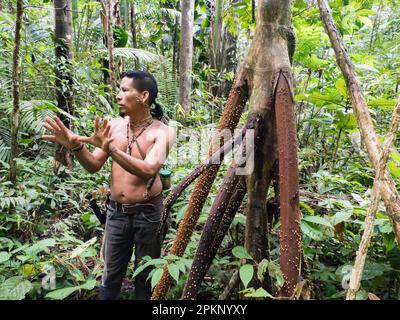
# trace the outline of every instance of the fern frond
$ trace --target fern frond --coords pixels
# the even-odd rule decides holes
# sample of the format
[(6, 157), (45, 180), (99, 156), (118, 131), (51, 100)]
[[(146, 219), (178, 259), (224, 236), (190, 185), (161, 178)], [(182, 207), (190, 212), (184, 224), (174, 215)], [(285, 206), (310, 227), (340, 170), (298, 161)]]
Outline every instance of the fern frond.
[[(119, 57), (127, 59), (137, 59), (142, 63), (147, 63), (156, 62), (162, 59), (162, 57), (158, 55), (148, 51), (140, 49), (134, 48), (130, 48), (122, 47), (120, 48), (114, 48), (113, 51), (113, 55)], [(97, 52), (97, 53), (101, 58), (108, 59), (108, 53), (106, 49), (102, 49), (98, 51)]]
[(142, 19), (150, 17), (158, 17), (162, 14), (169, 15), (172, 19), (177, 18), (180, 20), (181, 14), (181, 12), (177, 10), (169, 8), (159, 8), (150, 8), (152, 9), (144, 10), (146, 11), (136, 13), (135, 18), (138, 19)]

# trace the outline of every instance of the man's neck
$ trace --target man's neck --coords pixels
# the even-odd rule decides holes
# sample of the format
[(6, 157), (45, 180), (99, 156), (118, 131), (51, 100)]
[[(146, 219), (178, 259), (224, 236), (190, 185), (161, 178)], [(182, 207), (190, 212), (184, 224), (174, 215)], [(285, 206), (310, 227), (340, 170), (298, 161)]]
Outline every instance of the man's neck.
[(151, 117), (151, 115), (149, 111), (139, 114), (131, 115), (126, 115), (129, 116), (129, 122), (134, 125), (140, 123), (145, 122), (145, 121), (150, 119)]

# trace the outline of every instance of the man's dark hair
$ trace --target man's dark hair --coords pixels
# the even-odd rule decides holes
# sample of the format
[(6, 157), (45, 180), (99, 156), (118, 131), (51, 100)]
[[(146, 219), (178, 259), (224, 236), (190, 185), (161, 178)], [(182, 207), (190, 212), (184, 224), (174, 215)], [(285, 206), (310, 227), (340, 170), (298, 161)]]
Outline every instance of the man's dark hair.
[(158, 92), (157, 82), (153, 75), (145, 71), (130, 70), (122, 73), (120, 79), (127, 77), (132, 79), (132, 84), (134, 88), (140, 92), (147, 91), (149, 92), (149, 105), (154, 104), (154, 108), (150, 108), (150, 112), (152, 116), (160, 120), (163, 118), (163, 111), (161, 105), (156, 102), (156, 99)]

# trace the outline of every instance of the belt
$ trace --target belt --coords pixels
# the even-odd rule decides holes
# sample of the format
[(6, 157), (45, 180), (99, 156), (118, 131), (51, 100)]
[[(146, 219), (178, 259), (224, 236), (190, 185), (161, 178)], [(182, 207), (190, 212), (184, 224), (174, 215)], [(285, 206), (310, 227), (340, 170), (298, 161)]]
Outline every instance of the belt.
[(145, 203), (126, 203), (126, 204), (115, 201), (110, 198), (107, 204), (112, 208), (124, 213), (125, 214), (140, 214), (141, 212), (148, 213), (154, 212), (157, 203), (162, 203), (162, 194), (160, 194), (150, 199)]

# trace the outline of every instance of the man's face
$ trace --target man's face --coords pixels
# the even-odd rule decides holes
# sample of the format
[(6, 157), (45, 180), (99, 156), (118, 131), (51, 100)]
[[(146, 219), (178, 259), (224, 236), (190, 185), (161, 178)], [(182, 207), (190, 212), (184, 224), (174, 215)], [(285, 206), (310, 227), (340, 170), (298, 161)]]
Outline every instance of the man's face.
[(149, 94), (147, 91), (140, 92), (133, 87), (133, 79), (131, 78), (125, 77), (121, 79), (120, 86), (120, 90), (116, 98), (118, 104), (120, 109), (120, 115), (123, 116), (127, 114), (132, 115), (141, 110), (144, 106), (144, 104), (148, 98)]

